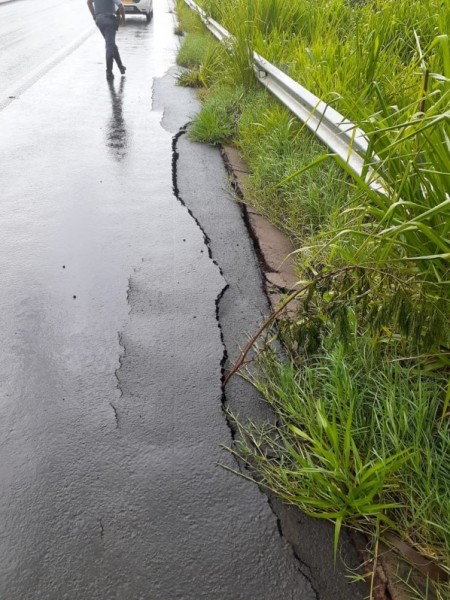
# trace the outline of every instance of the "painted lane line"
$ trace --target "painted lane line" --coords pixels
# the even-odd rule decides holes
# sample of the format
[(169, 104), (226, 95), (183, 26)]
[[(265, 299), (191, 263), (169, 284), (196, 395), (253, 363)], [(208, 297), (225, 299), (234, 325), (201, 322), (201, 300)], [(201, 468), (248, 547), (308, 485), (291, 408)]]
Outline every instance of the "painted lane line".
[(96, 27), (90, 26), (90, 27), (59, 51), (53, 55), (15, 83), (1, 93), (0, 102), (0, 111), (7, 107), (12, 101), (16, 99), (54, 67), (78, 48), (96, 31)]

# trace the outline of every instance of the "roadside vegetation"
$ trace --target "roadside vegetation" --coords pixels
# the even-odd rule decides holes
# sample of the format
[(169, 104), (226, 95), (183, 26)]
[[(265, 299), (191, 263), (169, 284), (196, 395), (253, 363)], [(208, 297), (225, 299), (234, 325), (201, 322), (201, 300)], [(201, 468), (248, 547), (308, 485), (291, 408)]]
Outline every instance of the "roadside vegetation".
[[(255, 480), (309, 514), (335, 522), (336, 544), (343, 525), (362, 530), (374, 539), (373, 549), (390, 531), (440, 567), (440, 584), (430, 580), (427, 590), (411, 592), (411, 598), (450, 598), (450, 492), (450, 276), (450, 0), (198, 0), (200, 5), (236, 37), (229, 52), (207, 34), (197, 16), (178, 0), (178, 13), (185, 35), (178, 61), (188, 69), (181, 74), (179, 83), (196, 86), (204, 105), (189, 130), (193, 139), (215, 144), (233, 144), (240, 149), (252, 172), (244, 193), (245, 201), (254, 205), (289, 235), (296, 245), (301, 293), (297, 319), (280, 320), (277, 331), (290, 359), (282, 364), (267, 347), (261, 354), (258, 376), (251, 378), (278, 416), (278, 426), (237, 423), (242, 435), (234, 450), (253, 469)], [(367, 133), (370, 146), (366, 160), (384, 189), (375, 191), (368, 180), (355, 178), (284, 108), (259, 87), (253, 75), (250, 49), (255, 50), (345, 115)]]

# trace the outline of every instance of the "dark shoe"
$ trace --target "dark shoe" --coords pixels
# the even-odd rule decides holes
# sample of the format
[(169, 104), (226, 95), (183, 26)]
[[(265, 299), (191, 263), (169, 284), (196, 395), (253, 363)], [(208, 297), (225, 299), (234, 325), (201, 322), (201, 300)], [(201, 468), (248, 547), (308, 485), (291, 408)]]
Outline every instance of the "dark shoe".
[(112, 71), (106, 70), (106, 80), (110, 82), (114, 80), (114, 75)]
[(119, 70), (121, 74), (121, 75), (125, 75), (126, 71), (126, 67), (122, 65), (120, 67), (119, 65)]

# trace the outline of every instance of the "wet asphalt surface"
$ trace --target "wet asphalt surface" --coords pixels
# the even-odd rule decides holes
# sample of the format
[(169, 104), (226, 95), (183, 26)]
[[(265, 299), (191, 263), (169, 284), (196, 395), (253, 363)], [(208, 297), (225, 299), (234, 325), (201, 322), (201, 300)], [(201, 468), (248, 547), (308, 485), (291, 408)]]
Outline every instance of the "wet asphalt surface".
[(217, 465), (237, 466), (221, 446), (230, 446), (232, 433), (222, 410), (223, 402), (236, 412), (256, 418), (267, 416), (258, 397), (242, 380), (234, 379), (225, 398), (220, 391), (221, 371), (226, 351), (232, 360), (267, 308), (257, 261), (240, 210), (233, 197), (217, 150), (190, 143), (182, 131), (198, 106), (192, 92), (176, 88), (173, 68), (177, 46), (171, 0), (155, 0), (153, 23), (131, 17), (117, 38), (128, 75), (107, 86), (104, 75), (102, 36), (95, 29), (83, 0), (17, 0), (0, 5), (0, 273), (0, 330), (3, 336), (0, 357), (0, 599), (5, 600), (224, 600), (339, 599), (359, 598), (341, 574), (324, 577), (333, 568), (329, 530), (301, 541), (314, 566), (296, 558), (265, 496), (254, 486)]

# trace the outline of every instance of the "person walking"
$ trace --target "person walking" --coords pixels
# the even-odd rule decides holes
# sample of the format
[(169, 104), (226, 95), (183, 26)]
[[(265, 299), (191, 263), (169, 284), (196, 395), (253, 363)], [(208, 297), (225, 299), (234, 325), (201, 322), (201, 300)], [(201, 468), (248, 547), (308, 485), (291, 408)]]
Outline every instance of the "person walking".
[[(125, 11), (121, 0), (87, 0), (87, 4), (90, 12), (105, 40), (106, 60), (106, 80), (111, 81), (114, 79), (113, 68), (114, 59), (121, 74), (124, 75), (126, 71), (126, 67), (122, 63), (119, 51), (115, 41), (116, 33), (120, 23), (125, 23)], [(116, 7), (118, 10), (116, 15)]]

